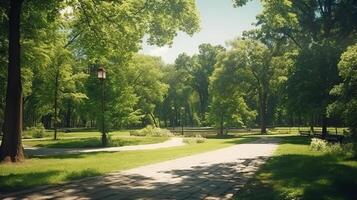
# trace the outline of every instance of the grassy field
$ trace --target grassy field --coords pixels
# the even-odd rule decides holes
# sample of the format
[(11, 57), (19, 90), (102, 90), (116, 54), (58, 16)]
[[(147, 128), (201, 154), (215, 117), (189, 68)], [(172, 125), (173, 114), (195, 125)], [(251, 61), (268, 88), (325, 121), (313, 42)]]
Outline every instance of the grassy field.
[(57, 156), (35, 157), (26, 160), (25, 162), (17, 164), (4, 164), (0, 165), (0, 192), (7, 192), (41, 185), (56, 184), (85, 177), (100, 175), (111, 172), (123, 170), (149, 164), (181, 157), (226, 147), (236, 144), (243, 143), (254, 140), (254, 138), (229, 138), (225, 139), (207, 139), (205, 143), (195, 144), (190, 144), (183, 146), (164, 149), (140, 151), (101, 153), (93, 153)]
[[(100, 137), (75, 138), (70, 137), (64, 138), (58, 140), (48, 139), (41, 139), (33, 140), (35, 139), (27, 140), (23, 140), (24, 145), (29, 146), (41, 147), (52, 148), (87, 148), (102, 147), (101, 141)], [(123, 136), (112, 136), (108, 146), (126, 146), (131, 145), (150, 144), (163, 142), (169, 139), (168, 137), (145, 137)]]
[(357, 161), (347, 157), (327, 154), (310, 150), (309, 147), (310, 140), (306, 137), (294, 136), (281, 137), (282, 141), (277, 150), (274, 157), (267, 162), (257, 174), (255, 178), (246, 185), (238, 195), (236, 199), (262, 200), (269, 199), (275, 200), (288, 199), (335, 199), (356, 199), (357, 195)]
[[(53, 132), (46, 132), (45, 136), (44, 138), (30, 139), (23, 139), (23, 144), (26, 146), (42, 147), (51, 148), (90, 148), (101, 147), (101, 133), (95, 131), (91, 132), (72, 132), (68, 133), (60, 132), (58, 134), (58, 140), (53, 140)], [(150, 144), (163, 142), (169, 139), (168, 137), (142, 137), (130, 136), (129, 131), (116, 131), (110, 133), (110, 141), (109, 146), (126, 146), (131, 145)]]
[[(81, 138), (96, 137), (100, 137), (101, 135), (101, 133), (97, 131), (82, 131), (80, 132), (71, 132), (67, 133), (63, 132), (58, 132), (57, 134), (57, 138), (61, 139), (62, 138)], [(130, 132), (128, 131), (114, 131), (109, 133), (112, 136), (130, 136)], [(44, 133), (44, 138), (52, 139), (54, 135), (54, 132), (51, 130), (46, 130), (45, 135)], [(23, 131), (25, 132), (23, 133), (25, 136), (29, 134), (27, 131)]]

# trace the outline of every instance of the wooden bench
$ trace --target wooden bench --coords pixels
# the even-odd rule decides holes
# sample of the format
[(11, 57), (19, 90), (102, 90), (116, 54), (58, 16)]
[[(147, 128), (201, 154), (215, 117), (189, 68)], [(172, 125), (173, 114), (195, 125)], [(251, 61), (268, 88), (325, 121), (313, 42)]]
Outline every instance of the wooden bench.
[(344, 135), (327, 135), (324, 139), (328, 141), (328, 142), (337, 143), (335, 142), (342, 143), (345, 137)]
[(313, 133), (313, 137), (319, 138), (325, 140), (329, 142), (335, 143), (337, 142), (342, 143), (345, 137), (344, 135), (330, 134), (327, 132), (327, 134), (324, 138), (321, 131), (316, 131)]

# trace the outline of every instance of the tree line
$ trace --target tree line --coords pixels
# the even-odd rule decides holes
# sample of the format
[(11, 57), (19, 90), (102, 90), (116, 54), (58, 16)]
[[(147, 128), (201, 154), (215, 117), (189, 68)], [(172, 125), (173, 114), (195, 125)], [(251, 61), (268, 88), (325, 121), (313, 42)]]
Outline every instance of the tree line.
[[(1, 160), (16, 161), (24, 159), (21, 141), (21, 129), (41, 123), (47, 128), (52, 129), (67, 127), (97, 127), (101, 122), (100, 105), (102, 90), (96, 74), (99, 67), (105, 67), (107, 74), (104, 87), (105, 109), (104, 119), (108, 130), (124, 128), (139, 128), (150, 124), (159, 127), (192, 126), (213, 126), (219, 128), (222, 135), (228, 127), (260, 127), (262, 133), (266, 133), (269, 126), (318, 126), (323, 126), (323, 135), (327, 135), (327, 126), (348, 126), (356, 138), (357, 80), (356, 70), (357, 56), (356, 33), (357, 3), (353, 1), (310, 0), (296, 1), (274, 1), (262, 0), (263, 12), (257, 16), (256, 29), (244, 32), (242, 36), (229, 42), (227, 46), (200, 44), (198, 54), (190, 56), (183, 53), (178, 56), (174, 64), (164, 64), (160, 58), (137, 54), (145, 37), (147, 43), (160, 46), (170, 44), (179, 30), (192, 35), (199, 30), (199, 16), (193, 0), (164, 1), (149, 1), (141, 0), (113, 1), (82, 0), (74, 1), (47, 1), (43, 3), (27, 0), (12, 0), (0, 3), (0, 39), (1, 43), (0, 50), (0, 88), (0, 121), (2, 128)], [(250, 0), (235, 0), (233, 6), (243, 6)]]

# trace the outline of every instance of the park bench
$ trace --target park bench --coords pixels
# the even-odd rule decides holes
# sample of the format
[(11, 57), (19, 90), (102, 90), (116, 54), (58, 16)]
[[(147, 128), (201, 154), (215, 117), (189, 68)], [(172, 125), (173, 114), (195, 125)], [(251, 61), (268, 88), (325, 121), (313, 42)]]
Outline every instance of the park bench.
[(327, 133), (328, 134), (324, 137), (322, 136), (322, 132), (320, 131), (316, 131), (313, 133), (313, 137), (318, 138), (325, 140), (329, 142), (335, 143), (339, 142), (337, 143), (342, 143), (345, 137), (344, 135), (339, 135), (335, 134), (335, 135)]
[[(184, 128), (183, 131), (183, 135), (186, 137), (193, 137), (197, 135), (200, 135), (204, 137), (215, 135), (219, 132), (219, 130), (210, 128)], [(178, 128), (174, 130), (169, 130), (175, 135), (182, 135), (182, 129), (180, 128)]]
[(342, 143), (344, 139), (345, 136), (343, 135), (327, 135), (324, 139), (328, 141), (329, 142), (335, 143), (339, 142), (337, 143)]

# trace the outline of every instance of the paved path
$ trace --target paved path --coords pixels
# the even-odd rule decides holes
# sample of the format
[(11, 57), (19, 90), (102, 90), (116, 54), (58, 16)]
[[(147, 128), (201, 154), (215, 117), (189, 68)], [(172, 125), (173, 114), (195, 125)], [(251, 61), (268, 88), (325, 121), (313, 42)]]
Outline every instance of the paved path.
[(6, 199), (71, 199), (154, 199), (152, 200), (162, 199), (231, 199), (233, 195), (239, 191), (247, 181), (258, 169), (273, 152), (277, 146), (278, 140), (271, 138), (269, 139), (262, 139), (246, 144), (235, 145), (227, 148), (190, 156), (173, 160), (145, 166), (121, 172), (109, 174), (104, 176), (89, 178), (59, 186), (42, 187), (6, 196), (0, 197)]
[(24, 147), (27, 155), (45, 156), (50, 155), (71, 154), (85, 153), (98, 152), (112, 152), (123, 151), (144, 150), (157, 149), (162, 148), (166, 148), (180, 146), (185, 145), (182, 138), (171, 138), (170, 140), (160, 143), (151, 144), (139, 145), (126, 146), (118, 147), (96, 148), (76, 148), (78, 149), (72, 148), (53, 148), (31, 147)]

